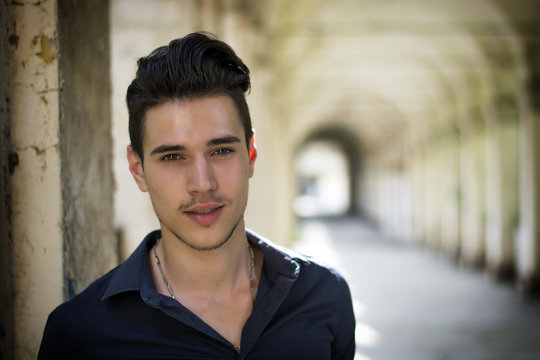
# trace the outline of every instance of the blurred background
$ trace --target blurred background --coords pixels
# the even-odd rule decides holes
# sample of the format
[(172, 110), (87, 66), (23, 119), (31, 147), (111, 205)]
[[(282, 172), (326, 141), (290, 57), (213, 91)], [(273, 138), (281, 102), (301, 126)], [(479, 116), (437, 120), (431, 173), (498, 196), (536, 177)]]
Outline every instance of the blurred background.
[(231, 45), (252, 71), (252, 89), (248, 97), (259, 153), (246, 216), (248, 227), (275, 242), (295, 248), (339, 268), (349, 280), (356, 304), (358, 359), (537, 359), (540, 354), (540, 309), (536, 300), (540, 291), (540, 187), (540, 147), (538, 143), (540, 111), (540, 0), (256, 0), (80, 0), (0, 1), (1, 147), (1, 253), (0, 359), (35, 359), (46, 317), (54, 307), (78, 293), (92, 281), (126, 258), (150, 230), (159, 227), (146, 194), (140, 193), (129, 173), (125, 153), (128, 140), (125, 92), (135, 73), (137, 58), (191, 31), (207, 30)]

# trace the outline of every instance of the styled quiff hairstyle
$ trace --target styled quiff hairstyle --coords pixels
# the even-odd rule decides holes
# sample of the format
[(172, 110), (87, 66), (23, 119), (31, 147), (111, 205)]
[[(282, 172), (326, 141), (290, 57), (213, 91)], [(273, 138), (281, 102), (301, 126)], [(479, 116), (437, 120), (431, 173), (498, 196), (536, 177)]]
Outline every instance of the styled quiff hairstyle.
[(250, 73), (248, 68), (235, 53), (230, 46), (211, 35), (204, 33), (193, 33), (181, 38), (173, 40), (167, 45), (157, 48), (147, 56), (139, 59), (136, 76), (128, 88), (126, 98), (129, 116), (129, 130), (131, 145), (139, 157), (143, 160), (143, 143), (146, 119), (146, 113), (149, 108), (174, 100), (187, 100), (216, 95), (229, 95), (235, 104), (244, 130), (246, 143), (248, 147), (253, 135), (250, 115), (245, 95), (250, 88)]

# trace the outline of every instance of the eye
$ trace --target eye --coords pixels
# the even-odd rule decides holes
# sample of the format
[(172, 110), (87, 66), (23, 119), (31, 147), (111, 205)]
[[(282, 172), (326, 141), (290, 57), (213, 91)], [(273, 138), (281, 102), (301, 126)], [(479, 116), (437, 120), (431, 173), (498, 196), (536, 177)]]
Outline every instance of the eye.
[(218, 155), (226, 155), (234, 152), (234, 150), (230, 148), (219, 148), (213, 152), (215, 153), (213, 154)]
[(161, 159), (165, 161), (170, 161), (181, 160), (182, 158), (182, 156), (178, 154), (168, 154), (164, 156)]

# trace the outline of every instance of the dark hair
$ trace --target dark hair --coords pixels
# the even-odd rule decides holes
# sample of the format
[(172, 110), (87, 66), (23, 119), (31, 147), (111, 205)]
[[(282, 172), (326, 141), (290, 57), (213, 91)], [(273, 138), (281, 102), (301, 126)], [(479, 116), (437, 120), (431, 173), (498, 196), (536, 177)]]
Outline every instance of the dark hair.
[(227, 95), (231, 97), (235, 104), (244, 129), (247, 147), (253, 135), (250, 115), (245, 96), (250, 87), (249, 69), (235, 53), (230, 46), (211, 35), (204, 33), (193, 33), (181, 38), (173, 40), (167, 45), (157, 48), (147, 56), (139, 59), (137, 63), (138, 67), (135, 78), (127, 89), (126, 99), (129, 115), (129, 129), (131, 145), (139, 156), (143, 160), (143, 142), (147, 110), (152, 107), (176, 99), (194, 99), (207, 96), (218, 95)]

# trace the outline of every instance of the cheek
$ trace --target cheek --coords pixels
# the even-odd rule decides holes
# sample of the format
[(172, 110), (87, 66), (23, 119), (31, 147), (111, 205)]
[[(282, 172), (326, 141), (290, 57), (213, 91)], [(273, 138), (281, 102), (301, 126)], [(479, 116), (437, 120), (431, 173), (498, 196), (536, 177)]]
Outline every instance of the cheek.
[(172, 194), (179, 191), (182, 187), (182, 181), (183, 177), (171, 168), (164, 171), (162, 170), (158, 172), (152, 173), (153, 174), (147, 177), (147, 182), (151, 195), (158, 196), (168, 197), (172, 197)]
[(242, 163), (238, 163), (236, 164), (230, 164), (227, 166), (220, 167), (215, 171), (219, 174), (218, 179), (218, 183), (220, 187), (234, 188), (238, 188), (240, 190), (246, 187), (249, 180), (250, 174), (250, 166)]

